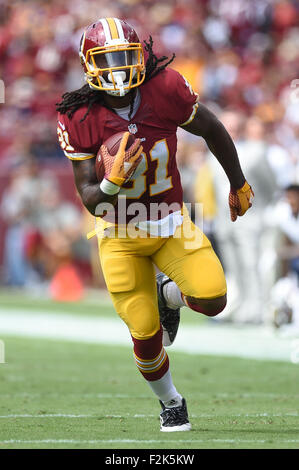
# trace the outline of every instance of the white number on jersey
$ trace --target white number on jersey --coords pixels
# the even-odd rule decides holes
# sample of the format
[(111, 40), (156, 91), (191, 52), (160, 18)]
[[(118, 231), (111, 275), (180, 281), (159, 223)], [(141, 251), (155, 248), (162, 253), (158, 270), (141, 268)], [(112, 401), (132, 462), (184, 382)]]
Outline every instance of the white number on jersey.
[[(149, 189), (150, 197), (159, 194), (172, 188), (172, 177), (167, 175), (167, 168), (169, 160), (169, 151), (166, 140), (156, 141), (149, 154), (152, 161), (157, 160), (157, 167), (155, 173), (155, 182), (149, 185)], [(146, 181), (146, 176), (145, 174), (148, 168), (146, 155), (142, 152), (142, 159), (135, 172), (131, 180), (133, 184), (132, 188), (122, 188), (119, 193), (124, 195), (130, 199), (138, 199), (143, 195), (147, 188)]]
[(70, 145), (69, 140), (69, 136), (67, 131), (65, 130), (64, 132), (58, 125), (57, 129), (58, 139), (60, 143), (60, 145), (63, 150), (70, 151), (74, 151), (74, 148)]

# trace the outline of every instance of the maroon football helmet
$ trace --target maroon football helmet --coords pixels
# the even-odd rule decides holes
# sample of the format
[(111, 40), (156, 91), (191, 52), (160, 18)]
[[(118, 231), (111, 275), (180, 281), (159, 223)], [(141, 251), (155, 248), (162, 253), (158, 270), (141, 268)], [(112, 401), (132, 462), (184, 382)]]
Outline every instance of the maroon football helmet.
[(91, 88), (103, 91), (115, 96), (123, 96), (133, 88), (139, 86), (144, 81), (145, 75), (144, 54), (142, 46), (135, 31), (129, 24), (122, 20), (115, 18), (102, 18), (87, 27), (81, 38), (79, 54), (85, 73), (85, 79)]

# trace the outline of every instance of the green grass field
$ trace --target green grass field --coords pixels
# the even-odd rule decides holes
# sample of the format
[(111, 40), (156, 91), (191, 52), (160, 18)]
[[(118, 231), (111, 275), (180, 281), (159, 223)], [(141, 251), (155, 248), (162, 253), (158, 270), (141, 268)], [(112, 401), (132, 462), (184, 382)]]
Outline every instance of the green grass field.
[[(164, 449), (217, 449), (299, 448), (299, 392), (298, 381), (299, 365), (286, 362), (264, 361), (173, 352), (168, 348), (173, 378), (177, 388), (187, 398), (192, 431), (185, 433), (160, 433), (159, 428), (159, 417), (160, 405), (137, 370), (133, 358), (130, 339), (128, 335), (128, 346), (120, 346), (2, 335), (0, 315), (0, 337), (5, 343), (5, 364), (0, 364), (0, 449), (35, 448)], [(1, 293), (0, 298), (1, 307), (9, 314), (10, 308), (23, 311), (71, 312), (75, 315), (100, 315), (110, 317), (115, 315), (107, 299), (101, 306), (89, 300), (75, 305), (54, 304), (46, 300), (34, 300), (20, 295), (12, 297), (9, 293)], [(183, 321), (194, 322), (196, 318), (188, 313)]]

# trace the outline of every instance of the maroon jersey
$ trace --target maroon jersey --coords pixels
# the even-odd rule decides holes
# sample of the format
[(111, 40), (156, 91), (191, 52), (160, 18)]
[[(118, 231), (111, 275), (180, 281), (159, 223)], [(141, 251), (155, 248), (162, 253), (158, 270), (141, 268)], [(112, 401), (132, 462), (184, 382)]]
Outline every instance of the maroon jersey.
[[(150, 203), (173, 205), (168, 212), (173, 212), (182, 206), (182, 187), (176, 161), (177, 139), (176, 135), (177, 127), (191, 122), (196, 112), (198, 96), (192, 89), (188, 82), (177, 72), (171, 69), (166, 69), (139, 87), (141, 101), (138, 110), (130, 121), (124, 119), (100, 104), (95, 104), (83, 122), (79, 123), (86, 112), (87, 107), (83, 106), (75, 112), (70, 120), (66, 114), (58, 114), (58, 135), (61, 146), (66, 156), (72, 160), (80, 160), (90, 158), (94, 158), (103, 142), (115, 133), (128, 130), (142, 140), (143, 152), (143, 158), (130, 181), (122, 187), (119, 194), (126, 196), (126, 205), (133, 203), (142, 203), (147, 209), (146, 220), (157, 218), (150, 215)], [(131, 213), (127, 221), (136, 215), (132, 207)], [(168, 214), (159, 213), (158, 219)], [(140, 213), (141, 219), (145, 218)]]

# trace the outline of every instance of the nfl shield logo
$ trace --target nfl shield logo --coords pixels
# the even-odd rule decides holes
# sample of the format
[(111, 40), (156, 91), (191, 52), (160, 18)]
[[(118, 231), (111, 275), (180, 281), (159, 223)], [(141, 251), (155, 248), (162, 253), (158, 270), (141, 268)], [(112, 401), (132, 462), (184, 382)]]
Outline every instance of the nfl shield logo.
[(128, 124), (128, 129), (131, 134), (136, 134), (138, 131), (137, 125), (135, 124), (130, 124), (129, 126)]

